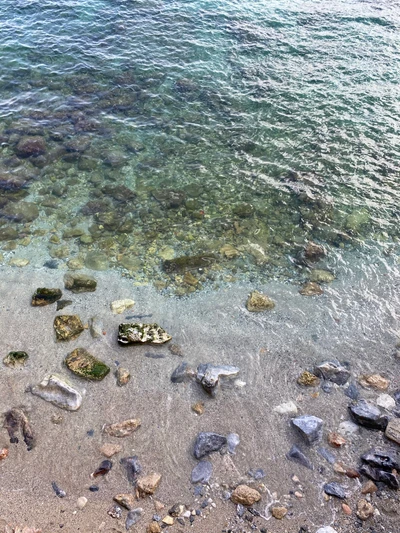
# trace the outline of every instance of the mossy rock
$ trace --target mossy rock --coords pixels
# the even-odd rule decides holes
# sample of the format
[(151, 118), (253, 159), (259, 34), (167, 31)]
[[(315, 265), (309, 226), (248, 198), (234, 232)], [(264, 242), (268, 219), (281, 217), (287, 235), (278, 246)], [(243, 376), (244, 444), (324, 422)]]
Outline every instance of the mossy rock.
[(78, 315), (60, 315), (54, 318), (54, 328), (56, 333), (56, 337), (57, 341), (67, 341), (76, 339), (83, 331), (84, 327)]
[(22, 367), (26, 365), (27, 362), (29, 357), (27, 353), (23, 351), (13, 351), (8, 353), (8, 354), (3, 360), (4, 365), (14, 368), (18, 367)]
[(78, 273), (65, 273), (64, 280), (65, 288), (75, 293), (92, 292), (96, 290), (97, 284), (96, 280), (92, 277), (84, 274)]
[(110, 368), (104, 363), (92, 355), (84, 348), (77, 348), (66, 357), (65, 362), (66, 366), (75, 374), (82, 378), (94, 381), (101, 381), (110, 372)]
[(172, 337), (162, 328), (158, 324), (128, 323), (119, 324), (118, 339), (118, 343), (121, 345), (125, 345), (139, 343), (162, 344), (169, 341)]
[(249, 296), (246, 305), (248, 311), (253, 312), (261, 312), (267, 310), (272, 310), (275, 306), (275, 302), (268, 297), (268, 296), (261, 293), (257, 291), (253, 291)]
[(43, 306), (51, 304), (55, 302), (61, 298), (62, 294), (61, 290), (57, 288), (37, 288), (35, 292), (32, 297), (31, 306)]

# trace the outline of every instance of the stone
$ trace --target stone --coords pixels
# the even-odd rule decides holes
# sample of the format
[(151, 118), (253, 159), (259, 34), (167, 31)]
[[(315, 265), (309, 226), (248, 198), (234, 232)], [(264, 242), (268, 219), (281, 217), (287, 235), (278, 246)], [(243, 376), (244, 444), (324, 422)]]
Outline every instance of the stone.
[(287, 514), (288, 513), (288, 509), (286, 507), (282, 506), (275, 506), (271, 508), (271, 513), (274, 518), (280, 520), (284, 518)]
[(57, 311), (61, 310), (70, 305), (74, 303), (73, 302), (72, 300), (58, 300), (57, 303), (56, 309)]
[(195, 287), (198, 285), (199, 281), (191, 272), (188, 271), (184, 273), (183, 282), (184, 283), (190, 286)]
[(55, 317), (53, 326), (54, 326), (57, 341), (68, 341), (76, 339), (84, 330), (84, 327), (78, 315), (60, 315)]
[(184, 192), (179, 190), (162, 189), (160, 190), (154, 190), (152, 193), (153, 197), (164, 207), (168, 209), (174, 209), (178, 208), (182, 206), (185, 200), (186, 196)]
[(188, 256), (183, 256), (168, 260), (163, 261), (163, 265), (162, 266), (164, 271), (169, 274), (176, 273), (181, 273), (185, 272), (189, 270), (197, 270), (206, 268), (211, 266), (215, 262), (216, 258), (213, 254), (200, 254), (202, 255)]
[(322, 436), (322, 430), (323, 422), (320, 418), (310, 415), (303, 415), (292, 420), (292, 425), (297, 428), (300, 433), (305, 441), (310, 445), (320, 440)]
[(135, 304), (134, 300), (130, 299), (122, 299), (120, 300), (116, 300), (111, 303), (110, 306), (113, 314), (121, 314), (127, 310), (127, 309), (131, 309), (134, 305)]
[(360, 427), (356, 424), (350, 421), (344, 421), (339, 424), (338, 431), (341, 434), (345, 436), (350, 436), (360, 432)]
[(159, 524), (155, 521), (153, 521), (147, 526), (146, 533), (161, 533), (162, 530)]
[(135, 508), (137, 509), (130, 510), (128, 513), (126, 518), (125, 525), (126, 530), (128, 530), (141, 519), (143, 510), (142, 508)]
[(371, 494), (377, 492), (378, 489), (374, 482), (372, 480), (368, 480), (363, 484), (361, 489), (361, 493), (365, 495), (366, 494)]
[(332, 447), (339, 448), (346, 444), (346, 440), (339, 434), (335, 432), (330, 432), (327, 437), (328, 442)]
[(373, 467), (388, 471), (392, 471), (394, 469), (400, 472), (400, 462), (396, 457), (393, 451), (389, 450), (375, 449), (375, 448), (370, 450), (361, 456), (361, 460), (365, 463)]
[(35, 292), (32, 297), (31, 306), (43, 306), (51, 304), (55, 302), (61, 298), (62, 294), (61, 290), (56, 288), (52, 289), (44, 288), (37, 288)]
[(318, 386), (320, 382), (320, 379), (314, 374), (306, 370), (301, 373), (297, 380), (298, 385), (313, 387)]
[(139, 343), (162, 344), (169, 341), (172, 337), (162, 328), (158, 324), (128, 323), (123, 323), (119, 325), (118, 336), (118, 343), (121, 345), (125, 345)]
[(15, 228), (9, 227), (4, 227), (0, 228), (0, 241), (6, 241), (15, 240), (19, 238), (19, 234), (17, 230)]
[(104, 334), (104, 327), (103, 322), (101, 318), (97, 316), (95, 316), (90, 318), (88, 322), (89, 326), (89, 330), (92, 337), (93, 338), (101, 338)]
[(377, 482), (381, 482), (385, 484), (392, 489), (397, 490), (400, 488), (400, 484), (398, 479), (396, 475), (392, 472), (384, 470), (380, 470), (379, 468), (375, 468), (367, 464), (363, 464), (359, 469), (359, 473)]
[(344, 394), (348, 397), (353, 400), (358, 400), (359, 398), (359, 391), (355, 383), (350, 383), (347, 388), (344, 389)]
[(380, 409), (363, 399), (360, 400), (349, 405), (349, 410), (353, 418), (359, 425), (372, 429), (376, 429), (384, 431), (388, 424), (388, 417), (383, 415), (380, 410)]
[(359, 382), (363, 387), (367, 388), (371, 388), (383, 391), (388, 389), (389, 385), (389, 381), (381, 375), (377, 374), (371, 374), (369, 375), (364, 375), (360, 377)]
[(191, 379), (195, 377), (195, 373), (188, 367), (188, 363), (187, 362), (183, 362), (177, 367), (176, 367), (171, 376), (171, 379), (172, 383), (182, 383)]
[(138, 476), (142, 471), (142, 467), (139, 461), (138, 456), (133, 456), (125, 457), (120, 460), (120, 463), (125, 470), (128, 480), (132, 485), (136, 485)]
[(21, 201), (17, 203), (10, 203), (3, 209), (2, 214), (5, 218), (14, 222), (19, 223), (25, 223), (32, 222), (38, 218), (39, 214), (39, 209), (35, 203)]
[(143, 497), (147, 495), (153, 495), (160, 483), (162, 478), (161, 474), (157, 473), (152, 473), (148, 475), (138, 479), (137, 484), (137, 488), (140, 496)]
[(25, 158), (32, 157), (36, 157), (44, 154), (47, 148), (46, 143), (43, 137), (39, 136), (27, 136), (21, 138), (17, 145), (15, 149), (16, 154), (20, 157)]
[(284, 403), (277, 406), (273, 409), (273, 411), (279, 414), (288, 415), (296, 415), (298, 411), (298, 409), (295, 403), (291, 401)]
[(26, 266), (31, 262), (27, 259), (23, 258), (12, 258), (8, 263), (10, 266), (17, 267), (21, 268)]
[(181, 356), (182, 358), (184, 354), (182, 348), (179, 344), (169, 344), (168, 346), (168, 350), (174, 355)]
[(238, 375), (240, 368), (228, 365), (214, 365), (210, 363), (205, 364), (200, 364), (197, 368), (196, 381), (201, 384), (204, 390), (211, 395), (215, 394), (217, 386), (218, 386), (220, 377), (233, 377)]
[(326, 256), (326, 251), (324, 247), (312, 241), (309, 241), (305, 247), (304, 250), (304, 258), (312, 262), (316, 262)]
[(399, 445), (400, 445), (400, 419), (398, 418), (394, 418), (389, 421), (385, 431), (385, 436), (389, 439), (395, 442)]
[(352, 514), (352, 510), (351, 509), (347, 504), (343, 503), (342, 504), (342, 509), (343, 513), (347, 516), (350, 516)]
[(199, 415), (199, 416), (203, 414), (205, 410), (205, 407), (203, 402), (198, 402), (194, 404), (191, 407), (194, 412)]
[(9, 411), (5, 413), (3, 426), (7, 431), (9, 435), (10, 439), (10, 443), (17, 443), (20, 441), (16, 435), (19, 429), (21, 432), (28, 451), (32, 450), (35, 445), (35, 436), (31, 425), (25, 413), (22, 409), (14, 408)]
[(111, 369), (106, 364), (95, 357), (84, 348), (75, 348), (66, 358), (64, 362), (68, 369), (78, 376), (85, 379), (95, 381), (101, 381), (107, 376)]
[(246, 202), (242, 202), (242, 203), (236, 205), (233, 209), (233, 213), (241, 218), (248, 218), (252, 216), (253, 216), (255, 210), (252, 204)]
[(128, 511), (133, 509), (135, 507), (136, 503), (136, 498), (134, 494), (124, 493), (120, 494), (117, 494), (113, 499), (117, 504), (127, 509)]
[(191, 475), (191, 482), (196, 483), (207, 484), (211, 477), (213, 471), (213, 467), (210, 461), (200, 461), (193, 469)]
[(331, 464), (334, 464), (336, 460), (336, 457), (327, 449), (323, 447), (319, 447), (317, 450), (318, 454), (326, 460)]
[(371, 503), (364, 499), (362, 499), (358, 501), (357, 506), (357, 511), (356, 513), (358, 517), (359, 518), (363, 521), (365, 521), (372, 517), (374, 513), (374, 509)]
[(97, 284), (96, 280), (92, 277), (81, 273), (69, 272), (64, 275), (64, 282), (65, 288), (73, 292), (74, 293), (93, 292), (96, 290)]
[(107, 512), (108, 515), (113, 518), (120, 519), (122, 516), (122, 509), (118, 506), (117, 505), (113, 505)]
[(8, 367), (15, 368), (20, 368), (25, 366), (27, 362), (29, 357), (27, 353), (23, 351), (11, 351), (13, 352), (9, 352), (7, 356), (5, 356), (3, 360), (3, 364)]
[(378, 406), (388, 410), (393, 410), (396, 406), (396, 402), (394, 398), (393, 398), (388, 394), (383, 394), (379, 395), (376, 401), (376, 403)]
[(113, 424), (105, 425), (103, 430), (105, 434), (110, 436), (122, 438), (127, 436), (131, 434), (138, 429), (141, 425), (141, 419), (129, 419), (122, 422)]
[(121, 452), (122, 450), (122, 446), (118, 444), (109, 443), (105, 443), (101, 446), (100, 451), (100, 453), (108, 458), (110, 458), (116, 454)]
[(318, 283), (331, 283), (335, 278), (334, 274), (326, 270), (318, 269), (313, 269), (311, 272), (310, 277), (310, 281)]
[(86, 497), (82, 496), (77, 499), (77, 505), (78, 509), (82, 510), (86, 505), (88, 501)]
[(119, 366), (115, 374), (116, 376), (117, 381), (117, 385), (121, 387), (126, 385), (130, 380), (131, 379), (131, 375), (128, 369)]
[(307, 468), (311, 470), (315, 469), (314, 468), (311, 462), (305, 455), (299, 447), (295, 445), (294, 444), (288, 453), (286, 457), (290, 460), (298, 463)]
[(240, 438), (238, 434), (234, 433), (231, 433), (227, 435), (227, 445), (228, 453), (233, 454), (235, 454), (236, 447), (240, 444)]
[(257, 291), (252, 291), (249, 296), (246, 303), (246, 307), (249, 312), (260, 312), (268, 310), (272, 310), (275, 306), (275, 302), (268, 297), (268, 296)]
[(261, 499), (261, 494), (256, 490), (246, 485), (242, 484), (235, 488), (235, 489), (232, 493), (231, 497), (231, 501), (236, 504), (240, 504), (246, 506), (251, 506), (257, 502)]
[(220, 252), (222, 255), (228, 259), (232, 259), (236, 257), (240, 256), (240, 252), (233, 246), (229, 244), (226, 244), (221, 247)]
[(83, 398), (83, 391), (81, 392), (75, 388), (68, 380), (56, 374), (52, 374), (45, 377), (41, 383), (36, 386), (31, 386), (29, 390), (33, 394), (65, 410), (74, 411), (78, 410), (81, 405)]
[(9, 453), (9, 450), (6, 448), (0, 448), (0, 461), (1, 461), (7, 458)]
[(337, 497), (337, 498), (341, 499), (345, 499), (346, 497), (346, 492), (344, 488), (339, 484), (335, 482), (329, 482), (331, 483), (326, 483), (323, 488), (325, 493), (331, 496)]
[(324, 292), (319, 284), (315, 282), (306, 282), (299, 291), (300, 294), (304, 296), (318, 296), (322, 294)]
[(208, 454), (213, 452), (218, 451), (227, 443), (227, 438), (219, 434), (211, 432), (200, 432), (197, 436), (194, 446), (194, 455), (196, 459), (200, 459)]
[(328, 361), (325, 361), (318, 364), (314, 367), (314, 374), (326, 380), (330, 381), (339, 385), (343, 385), (349, 380), (350, 376), (350, 371), (337, 360), (332, 360)]
[(162, 522), (168, 526), (169, 524), (171, 527), (174, 523), (174, 518), (172, 516), (168, 515), (162, 519)]
[(318, 533), (337, 533), (337, 531), (333, 528), (330, 526), (325, 526), (320, 528), (315, 532)]

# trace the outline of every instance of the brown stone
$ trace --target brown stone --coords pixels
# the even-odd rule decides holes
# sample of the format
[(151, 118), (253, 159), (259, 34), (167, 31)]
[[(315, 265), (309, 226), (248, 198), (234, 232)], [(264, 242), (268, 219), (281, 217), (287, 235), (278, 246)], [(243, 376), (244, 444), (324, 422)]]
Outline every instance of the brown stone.
[(346, 476), (350, 478), (355, 479), (360, 477), (360, 475), (358, 471), (352, 468), (346, 468), (345, 473)]
[(275, 302), (268, 297), (268, 296), (257, 291), (250, 292), (250, 294), (246, 303), (247, 310), (251, 312), (260, 312), (268, 310), (272, 310), (275, 306)]
[(256, 490), (246, 485), (240, 485), (232, 492), (231, 499), (233, 503), (245, 505), (250, 506), (257, 502), (261, 499), (261, 494)]
[(17, 155), (21, 157), (26, 158), (31, 156), (35, 157), (44, 154), (46, 150), (46, 144), (44, 138), (39, 136), (33, 136), (29, 137), (23, 137), (19, 142), (15, 150)]
[(345, 444), (346, 444), (346, 440), (339, 434), (335, 432), (330, 432), (327, 437), (329, 445), (333, 447), (339, 448)]
[(278, 507), (274, 507), (271, 509), (271, 513), (273, 517), (280, 520), (284, 518), (286, 515), (288, 511), (286, 507), (282, 506), (276, 506)]
[(146, 533), (159, 533), (162, 531), (160, 526), (158, 523), (158, 522), (153, 521), (147, 526)]
[(129, 419), (119, 423), (111, 424), (105, 426), (103, 431), (110, 436), (119, 437), (125, 437), (131, 434), (141, 426), (141, 419)]
[(318, 283), (314, 282), (306, 282), (299, 291), (300, 294), (304, 296), (316, 296), (320, 295), (324, 292)]
[(0, 461), (1, 461), (7, 458), (9, 453), (9, 450), (6, 448), (0, 448)]
[(360, 377), (359, 382), (363, 387), (368, 388), (372, 388), (378, 390), (387, 390), (389, 385), (389, 381), (381, 375), (377, 374), (371, 374), (369, 375), (364, 375)]
[(374, 509), (371, 503), (364, 499), (361, 499), (357, 504), (357, 515), (361, 520), (365, 521), (372, 517), (374, 513)]
[(297, 383), (303, 386), (307, 386), (312, 387), (318, 386), (320, 382), (320, 379), (315, 375), (308, 371), (303, 371), (300, 375), (297, 380)]
[(386, 437), (400, 445), (400, 419), (398, 418), (394, 418), (389, 421), (385, 431), (385, 435)]
[(157, 500), (154, 500), (154, 506), (157, 513), (158, 513), (164, 509), (165, 507), (165, 505), (161, 502)]
[(361, 493), (364, 494), (371, 494), (377, 492), (377, 489), (378, 491), (376, 484), (371, 480), (367, 480), (363, 485), (361, 489)]
[(100, 453), (108, 458), (110, 458), (114, 455), (122, 451), (122, 446), (118, 444), (106, 443), (102, 445), (100, 449)]
[(131, 375), (128, 369), (119, 366), (115, 374), (116, 376), (117, 381), (117, 385), (121, 387), (126, 385), (130, 380), (131, 379)]
[(201, 415), (204, 413), (205, 407), (203, 402), (198, 402), (192, 405), (192, 409), (196, 414)]
[(138, 479), (137, 486), (140, 496), (143, 497), (147, 495), (151, 495), (155, 492), (159, 485), (161, 481), (162, 476), (158, 473), (153, 473)]
[(199, 282), (199, 280), (190, 272), (188, 271), (184, 273), (183, 282), (188, 285), (191, 286), (195, 287)]
[(311, 241), (309, 242), (308, 242), (304, 249), (304, 257), (310, 261), (314, 261), (314, 262), (319, 260), (326, 255), (326, 251), (324, 247), (315, 243), (315, 242)]
[(78, 315), (60, 315), (55, 317), (54, 322), (54, 328), (56, 333), (56, 337), (57, 341), (67, 341), (76, 339), (84, 330), (84, 327)]
[(345, 515), (350, 516), (352, 514), (352, 510), (351, 509), (347, 504), (343, 503), (342, 504), (342, 509)]
[(118, 494), (113, 498), (115, 502), (128, 510), (134, 509), (136, 505), (137, 502), (134, 494), (128, 494)]

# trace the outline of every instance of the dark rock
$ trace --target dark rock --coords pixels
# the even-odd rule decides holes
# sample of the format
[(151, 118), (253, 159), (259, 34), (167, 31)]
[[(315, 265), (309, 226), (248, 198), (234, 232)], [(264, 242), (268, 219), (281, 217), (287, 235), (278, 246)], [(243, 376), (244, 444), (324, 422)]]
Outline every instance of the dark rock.
[(106, 364), (99, 360), (83, 348), (77, 348), (67, 356), (64, 362), (69, 370), (70, 370), (75, 374), (82, 378), (94, 381), (101, 381), (107, 376), (111, 369)]
[(100, 491), (99, 490), (99, 489), (98, 485), (92, 485), (89, 487), (89, 491), (94, 492)]
[(125, 165), (128, 161), (128, 160), (127, 156), (120, 152), (108, 152), (110, 153), (106, 153), (103, 160), (104, 164), (112, 168), (119, 168)]
[(36, 157), (45, 153), (46, 151), (46, 143), (43, 137), (35, 136), (29, 137), (23, 137), (19, 142), (16, 147), (15, 151), (18, 156), (24, 158), (31, 157)]
[(3, 364), (6, 366), (14, 368), (21, 367), (25, 366), (27, 362), (29, 357), (27, 353), (23, 351), (11, 351), (13, 352), (9, 352), (7, 356), (3, 359)]
[(186, 362), (182, 362), (173, 372), (171, 376), (171, 381), (174, 383), (181, 383), (188, 380), (192, 379), (194, 376), (194, 372), (188, 367), (188, 363)]
[(239, 217), (242, 218), (248, 218), (252, 216), (253, 216), (255, 210), (254, 209), (253, 205), (249, 203), (244, 202), (237, 205), (233, 208), (233, 213)]
[(396, 390), (393, 394), (393, 396), (397, 404), (400, 405), (400, 390)]
[(306, 442), (310, 445), (317, 441), (321, 439), (322, 435), (322, 430), (323, 422), (321, 419), (311, 415), (303, 415), (292, 419), (292, 425), (297, 428), (300, 433)]
[(331, 394), (332, 393), (334, 389), (334, 385), (332, 382), (328, 381), (323, 381), (321, 385), (321, 390), (327, 394)]
[(128, 323), (119, 324), (118, 337), (118, 343), (121, 345), (126, 345), (138, 343), (162, 344), (169, 341), (172, 337), (162, 328), (158, 324)]
[(80, 211), (83, 215), (88, 216), (89, 216), (101, 213), (109, 212), (111, 207), (111, 206), (110, 202), (102, 200), (89, 200), (80, 210)]
[(3, 227), (1, 228), (0, 229), (0, 241), (4, 241), (15, 240), (19, 238), (19, 234), (17, 230), (11, 227)]
[(138, 456), (133, 456), (120, 459), (120, 464), (125, 468), (127, 475), (128, 481), (134, 485), (136, 484), (138, 476), (142, 471), (142, 468), (139, 461)]
[(314, 242), (310, 241), (311, 242), (308, 242), (304, 249), (304, 256), (306, 260), (313, 262), (319, 261), (322, 258), (326, 256), (326, 252), (325, 248), (321, 245), (319, 245)]
[(195, 442), (194, 449), (194, 455), (198, 460), (205, 456), (212, 452), (220, 450), (227, 442), (226, 437), (212, 432), (200, 432), (197, 437)]
[(84, 330), (84, 327), (78, 315), (60, 315), (54, 318), (54, 327), (57, 341), (67, 341), (76, 339)]
[(294, 444), (288, 453), (287, 456), (288, 459), (298, 463), (307, 468), (313, 470), (314, 468), (311, 462), (310, 461), (301, 450), (300, 448), (295, 445)]
[(367, 428), (376, 429), (384, 431), (386, 429), (388, 422), (388, 417), (383, 415), (379, 408), (363, 399), (349, 405), (349, 410), (352, 416), (356, 423)]
[(240, 438), (238, 434), (234, 433), (231, 433), (227, 435), (227, 443), (228, 453), (233, 454), (235, 454), (236, 447), (240, 444)]
[(212, 464), (208, 461), (200, 461), (193, 469), (191, 475), (191, 483), (198, 483), (207, 484), (210, 479), (212, 474), (213, 468)]
[(31, 222), (35, 220), (39, 215), (39, 211), (37, 205), (31, 202), (19, 202), (17, 203), (9, 203), (3, 210), (1, 214), (7, 219), (17, 223), (22, 223)]
[(344, 488), (339, 484), (335, 482), (329, 482), (331, 483), (326, 483), (324, 486), (324, 492), (329, 495), (332, 496), (336, 497), (340, 499), (345, 499), (346, 497), (346, 492)]
[(113, 465), (111, 460), (105, 460), (103, 461), (102, 461), (98, 468), (92, 473), (92, 477), (95, 478), (97, 477), (106, 475), (112, 468)]
[(383, 450), (373, 449), (368, 452), (362, 455), (361, 458), (362, 461), (376, 468), (389, 471), (395, 469), (400, 472), (400, 462), (395, 455), (394, 451), (388, 450)]
[(57, 496), (57, 497), (62, 498), (66, 497), (66, 492), (58, 487), (57, 483), (53, 481), (52, 483), (52, 487), (54, 491)]
[(19, 429), (21, 431), (23, 438), (28, 450), (29, 451), (33, 449), (35, 442), (34, 434), (31, 426), (27, 417), (22, 409), (15, 408), (5, 413), (4, 423), (3, 427), (7, 429), (10, 439), (10, 443), (18, 443), (18, 438), (16, 435)]
[(215, 255), (207, 253), (209, 254), (204, 254), (192, 256), (184, 256), (180, 257), (170, 260), (165, 260), (163, 263), (163, 270), (167, 273), (181, 273), (188, 270), (193, 270), (200, 269), (208, 267), (215, 262)]
[(12, 174), (2, 173), (0, 171), (0, 191), (18, 191), (23, 188), (27, 187), (28, 182), (29, 180), (23, 177)]
[(64, 145), (66, 152), (71, 153), (75, 153), (80, 154), (84, 152), (90, 148), (91, 142), (89, 137), (84, 137), (78, 136), (74, 138), (67, 141)]
[(113, 185), (107, 185), (101, 189), (106, 196), (111, 197), (118, 202), (124, 204), (133, 201), (136, 197), (136, 193), (124, 185), (120, 184)]
[(237, 504), (236, 514), (241, 518), (243, 517), (246, 511), (246, 508), (241, 504)]
[(62, 294), (61, 290), (56, 288), (55, 289), (39, 288), (38, 287), (32, 297), (31, 306), (43, 306), (51, 304), (55, 302), (61, 298)]
[(219, 382), (219, 377), (227, 377), (236, 376), (239, 372), (240, 368), (228, 365), (214, 365), (210, 363), (205, 364), (200, 364), (197, 368), (196, 381), (200, 383), (206, 392), (212, 395), (214, 395)]
[(350, 377), (350, 371), (337, 360), (333, 360), (329, 361), (325, 361), (318, 364), (314, 367), (314, 374), (327, 380), (331, 381), (339, 385), (343, 385), (347, 382)]
[(167, 208), (177, 208), (183, 205), (186, 197), (184, 191), (165, 189), (160, 189), (162, 190), (153, 191), (152, 194), (155, 199), (162, 205)]
[(65, 288), (72, 291), (73, 293), (92, 292), (96, 290), (97, 284), (96, 280), (92, 277), (84, 274), (74, 273), (65, 273), (64, 280)]
[(380, 470), (379, 468), (375, 468), (367, 464), (363, 464), (359, 469), (359, 473), (373, 480), (374, 481), (381, 482), (385, 484), (391, 488), (397, 490), (400, 488), (399, 480), (397, 476), (393, 473), (385, 470)]
[(355, 383), (351, 383), (345, 390), (344, 388), (344, 394), (348, 397), (353, 400), (358, 400), (359, 398), (359, 391)]
[(57, 305), (56, 309), (57, 311), (61, 310), (66, 307), (72, 304), (74, 302), (71, 300), (59, 300), (58, 302), (57, 300)]

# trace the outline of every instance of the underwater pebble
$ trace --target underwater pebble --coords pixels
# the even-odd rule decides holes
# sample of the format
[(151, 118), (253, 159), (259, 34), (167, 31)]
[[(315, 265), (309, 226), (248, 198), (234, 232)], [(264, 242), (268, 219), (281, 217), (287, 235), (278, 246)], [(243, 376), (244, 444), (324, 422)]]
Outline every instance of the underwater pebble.
[(86, 505), (88, 501), (86, 497), (82, 496), (77, 499), (77, 507), (82, 510)]
[(134, 305), (135, 304), (134, 300), (130, 299), (123, 299), (121, 300), (116, 300), (111, 303), (110, 306), (111, 309), (113, 314), (121, 314), (128, 309), (131, 309)]
[(212, 464), (208, 461), (200, 461), (193, 469), (191, 475), (191, 483), (200, 483), (204, 484), (208, 483), (210, 479), (212, 474), (213, 468)]
[(138, 429), (141, 425), (141, 419), (129, 419), (122, 422), (108, 425), (104, 425), (103, 431), (110, 436), (119, 437), (121, 438), (129, 435)]

